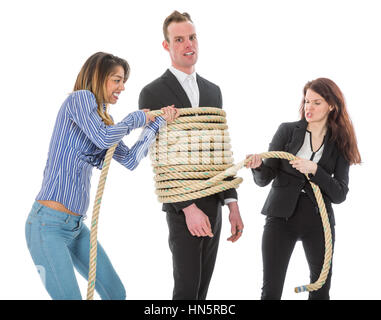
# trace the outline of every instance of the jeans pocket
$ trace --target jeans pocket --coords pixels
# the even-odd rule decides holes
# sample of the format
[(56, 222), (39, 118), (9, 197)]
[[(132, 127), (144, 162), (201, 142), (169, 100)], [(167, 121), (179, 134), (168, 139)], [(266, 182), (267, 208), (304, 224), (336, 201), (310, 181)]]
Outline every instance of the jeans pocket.
[(65, 225), (66, 223), (65, 219), (61, 218), (63, 217), (58, 217), (50, 214), (47, 212), (43, 212), (40, 217), (40, 220), (41, 226), (56, 227), (61, 227)]

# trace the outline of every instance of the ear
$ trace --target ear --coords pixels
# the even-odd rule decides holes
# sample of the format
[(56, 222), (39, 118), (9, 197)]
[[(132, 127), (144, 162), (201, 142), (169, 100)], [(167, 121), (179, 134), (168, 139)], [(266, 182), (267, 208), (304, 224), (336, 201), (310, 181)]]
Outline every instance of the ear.
[(336, 108), (331, 105), (329, 107), (329, 111), (331, 111)]
[(167, 40), (164, 40), (162, 43), (163, 48), (167, 51), (169, 51), (169, 42), (168, 44)]

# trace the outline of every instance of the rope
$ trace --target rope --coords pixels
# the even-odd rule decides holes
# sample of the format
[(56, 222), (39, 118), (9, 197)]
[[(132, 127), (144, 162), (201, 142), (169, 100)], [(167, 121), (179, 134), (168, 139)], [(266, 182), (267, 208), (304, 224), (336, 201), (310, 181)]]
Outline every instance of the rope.
[(94, 203), (92, 216), (90, 238), (89, 268), (87, 296), (87, 300), (93, 300), (95, 286), (96, 276), (97, 249), (97, 240), (98, 220), (102, 197), (105, 185), (107, 175), (111, 161), (112, 157), (117, 146), (117, 144), (110, 148), (106, 153), (98, 185)]
[(151, 146), (150, 155), (155, 174), (154, 179), (159, 202), (170, 203), (200, 198), (233, 188), (237, 188), (243, 179), (238, 177), (230, 181), (223, 180), (231, 175), (223, 172), (233, 165), (233, 154), (231, 150), (230, 139), (227, 129), (225, 111), (218, 108), (188, 108), (179, 110), (181, 115), (174, 122), (161, 129), (156, 138), (156, 143)]
[[(150, 151), (150, 155), (155, 174), (155, 186), (159, 202), (168, 203), (197, 199), (233, 188), (237, 188), (243, 179), (239, 177), (234, 178), (237, 173), (250, 159), (243, 160), (234, 166), (231, 149), (224, 111), (218, 108), (181, 108), (180, 117), (172, 123), (161, 129)], [(107, 150), (94, 203), (91, 226), (89, 270), (87, 300), (93, 300), (96, 277), (97, 232), (99, 212), (107, 174), (116, 145)], [(332, 258), (332, 236), (327, 212), (321, 192), (317, 185), (310, 181), (317, 202), (323, 226), (325, 242), (325, 252), (323, 266), (317, 282), (295, 288), (295, 292), (314, 291), (320, 289), (324, 284), (328, 275)], [(259, 154), (263, 159), (270, 158), (276, 158), (290, 160), (296, 159), (295, 155), (285, 152), (272, 151)], [(155, 116), (162, 115), (161, 110), (149, 112)], [(227, 177), (233, 177), (231, 181), (224, 181)]]

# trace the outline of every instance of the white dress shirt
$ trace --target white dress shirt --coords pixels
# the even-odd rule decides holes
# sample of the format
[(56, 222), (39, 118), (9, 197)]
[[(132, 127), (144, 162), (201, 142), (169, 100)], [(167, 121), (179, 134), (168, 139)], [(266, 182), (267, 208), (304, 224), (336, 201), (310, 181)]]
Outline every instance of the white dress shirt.
[(306, 130), (306, 132), (304, 142), (302, 146), (298, 152), (297, 152), (296, 156), (301, 158), (310, 160), (316, 163), (318, 163), (323, 153), (324, 147), (324, 139), (322, 144), (318, 150), (314, 152), (313, 150), (312, 143), (312, 136), (310, 131)]
[[(188, 98), (190, 101), (193, 108), (198, 107), (199, 107), (199, 101), (200, 95), (196, 77), (196, 72), (193, 72), (193, 73), (189, 75), (177, 69), (170, 65), (169, 69), (174, 75), (186, 93)], [(224, 199), (224, 201), (225, 205), (231, 202), (236, 202), (237, 200), (238, 199), (230, 198), (226, 198), (228, 199)]]
[(193, 72), (193, 73), (189, 75), (171, 66), (169, 69), (174, 75), (177, 79), (183, 88), (187, 95), (191, 103), (192, 107), (199, 107), (199, 89), (197, 83), (196, 76), (196, 72)]

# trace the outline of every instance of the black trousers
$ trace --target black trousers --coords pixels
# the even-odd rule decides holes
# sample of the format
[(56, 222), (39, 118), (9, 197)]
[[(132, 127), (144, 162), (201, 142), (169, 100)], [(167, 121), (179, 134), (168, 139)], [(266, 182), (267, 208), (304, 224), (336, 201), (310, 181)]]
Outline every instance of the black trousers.
[[(303, 246), (309, 267), (310, 271), (310, 279), (311, 283), (315, 282), (319, 276), (323, 265), (325, 249), (323, 228), (319, 212), (311, 200), (305, 193), (301, 193), (297, 206), (293, 215), (289, 219), (283, 218), (267, 216), (262, 241), (263, 271), (263, 275), (262, 300), (279, 300), (281, 297), (285, 278), (289, 261), (295, 245), (298, 240), (302, 241)], [(329, 294), (332, 272), (332, 265), (325, 284), (319, 290), (310, 292), (309, 297), (310, 300), (329, 300)], [(335, 233), (333, 225), (331, 222), (332, 240), (333, 245)]]
[(221, 205), (216, 203), (215, 208), (208, 212), (204, 209), (200, 208), (209, 217), (214, 238), (192, 236), (187, 227), (185, 220), (185, 215), (182, 213), (167, 212), (167, 221), (169, 229), (169, 246), (172, 252), (174, 285), (173, 296), (173, 300), (205, 300), (215, 264), (218, 249), (221, 227)]

